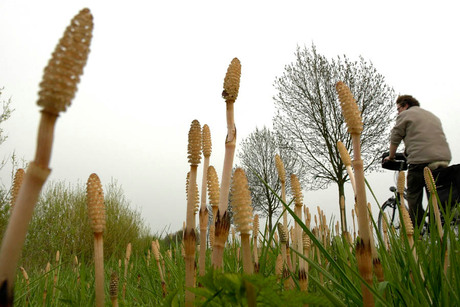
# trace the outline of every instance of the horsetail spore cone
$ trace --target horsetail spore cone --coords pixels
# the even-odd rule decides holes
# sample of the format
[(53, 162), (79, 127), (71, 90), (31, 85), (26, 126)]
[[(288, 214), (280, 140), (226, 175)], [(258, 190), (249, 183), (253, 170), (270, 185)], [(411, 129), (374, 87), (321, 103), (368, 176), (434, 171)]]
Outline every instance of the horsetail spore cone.
[(25, 172), (24, 173), (24, 169), (20, 168), (16, 171), (14, 178), (11, 193), (11, 202), (10, 204), (12, 210), (13, 208), (15, 203), (19, 192), (20, 187), (22, 184)]
[(213, 221), (215, 222), (218, 209), (219, 209), (219, 204), (220, 192), (219, 181), (216, 170), (215, 170), (214, 166), (209, 166), (207, 170), (207, 187), (208, 191), (209, 201), (212, 207), (213, 215)]
[[(275, 165), (277, 169), (278, 175), (281, 185), (281, 198), (284, 203), (286, 203), (286, 175), (285, 168), (283, 162), (281, 158), (277, 153), (275, 156)], [(285, 210), (283, 214), (283, 224), (287, 226), (287, 211)]]
[(241, 235), (241, 241), (243, 252), (243, 268), (245, 273), (249, 274), (253, 274), (253, 266), (251, 258), (250, 236), (250, 232), (252, 229), (253, 216), (252, 215), (251, 196), (246, 175), (242, 168), (237, 168), (234, 173), (231, 191), (232, 198), (231, 201), (234, 213), (233, 218), (237, 229)]
[(27, 229), (32, 216), (34, 207), (38, 199), (40, 191), (50, 172), (49, 165), (54, 135), (54, 128), (59, 112), (66, 110), (75, 94), (77, 86), (88, 56), (93, 26), (92, 15), (88, 9), (82, 9), (72, 20), (58, 44), (44, 72), (39, 93), (38, 105), (42, 107), (35, 158), (30, 164), (25, 175), (23, 185), (17, 197), (16, 203), (3, 238), (0, 254), (0, 286), (3, 290), (0, 294), (0, 303), (7, 305), (13, 303), (13, 299), (15, 272), (21, 249), (27, 233)]
[(111, 299), (112, 305), (112, 307), (118, 307), (118, 292), (119, 278), (117, 273), (115, 272), (117, 271), (113, 271), (111, 274), (109, 289), (109, 294)]
[(241, 66), (240, 62), (238, 58), (234, 58), (231, 62), (228, 68), (224, 81), (224, 89), (222, 93), (222, 97), (228, 102), (235, 102), (237, 98), (239, 90), (241, 73)]
[(234, 173), (233, 178), (232, 188), (231, 190), (232, 198), (231, 202), (233, 207), (234, 214), (233, 218), (237, 229), (240, 233), (245, 234), (249, 234), (252, 228), (252, 216), (251, 195), (249, 190), (248, 183), (244, 170), (241, 168), (237, 168)]
[(204, 124), (202, 128), (202, 142), (203, 156), (206, 157), (210, 157), (210, 156), (212, 152), (212, 146), (210, 129), (208, 125), (206, 124)]
[(348, 128), (348, 132), (351, 134), (361, 134), (363, 128), (363, 124), (361, 118), (361, 114), (350, 90), (342, 81), (338, 81), (336, 85), (336, 89), (338, 94), (342, 109), (342, 113), (345, 120)]
[(442, 239), (443, 236), (443, 232), (441, 218), (439, 208), (437, 201), (436, 192), (436, 185), (431, 171), (430, 168), (426, 167), (424, 169), (424, 177), (426, 185), (427, 188), (431, 195), (432, 202), (435, 219), (439, 234)]
[(90, 48), (89, 48), (92, 37), (93, 19), (89, 9), (85, 8), (79, 12), (79, 14), (72, 19), (71, 23), (67, 28), (63, 36), (56, 47), (48, 64), (44, 71), (42, 82), (40, 84), (39, 99), (37, 104), (43, 107), (45, 111), (57, 114), (62, 111), (65, 111), (70, 104), (76, 92), (78, 84), (89, 54)]
[(94, 173), (89, 176), (87, 183), (87, 201), (88, 213), (91, 226), (94, 233), (103, 233), (105, 229), (106, 221), (104, 201), (103, 191), (102, 187), (101, 182), (97, 174)]
[(190, 164), (190, 165), (195, 166), (199, 164), (201, 160), (202, 139), (201, 134), (201, 128), (200, 124), (198, 120), (193, 120), (191, 124), (191, 125), (188, 136), (188, 160)]
[(275, 165), (277, 169), (280, 182), (284, 183), (286, 180), (286, 175), (285, 171), (284, 164), (281, 158), (277, 153), (275, 156)]
[(96, 303), (96, 307), (104, 306), (104, 278), (103, 237), (102, 235), (104, 231), (106, 223), (104, 200), (102, 186), (99, 178), (96, 173), (92, 173), (87, 180), (87, 201), (88, 213), (92, 230), (94, 234), (94, 250), (95, 272), (95, 281)]

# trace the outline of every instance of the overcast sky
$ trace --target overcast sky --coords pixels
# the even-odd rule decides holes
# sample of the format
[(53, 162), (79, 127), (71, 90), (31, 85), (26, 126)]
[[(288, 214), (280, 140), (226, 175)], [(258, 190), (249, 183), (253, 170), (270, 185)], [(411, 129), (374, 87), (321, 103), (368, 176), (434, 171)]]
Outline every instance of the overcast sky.
[[(14, 150), (19, 157), (31, 162), (35, 153), (39, 111), (36, 101), (43, 70), (70, 20), (84, 7), (89, 7), (94, 17), (94, 29), (90, 55), (71, 107), (58, 119), (51, 163), (52, 172), (48, 180), (85, 183), (91, 173), (96, 172), (105, 186), (115, 179), (122, 187), (132, 206), (138, 208), (154, 233), (163, 229), (178, 230), (185, 219), (185, 180), (189, 167), (187, 159), (187, 136), (191, 121), (196, 119), (210, 127), (213, 145), (211, 161), (220, 176), (222, 169), (226, 131), (225, 103), (221, 96), (223, 81), (228, 64), (236, 56), (242, 63), (240, 92), (235, 107), (235, 119), (240, 141), (257, 127), (271, 126), (274, 109), (273, 99), (275, 78), (283, 73), (283, 67), (293, 61), (296, 47), (316, 45), (318, 52), (330, 58), (345, 54), (351, 59), (357, 59), (359, 55), (372, 62), (398, 94), (411, 94), (419, 100), (422, 106), (440, 116), (453, 154), (453, 163), (460, 163), (459, 127), (460, 101), (460, 50), (458, 36), (460, 21), (454, 1), (336, 1), (133, 1), (25, 1), (1, 0), (0, 5), (0, 87), (4, 87), (2, 99), (11, 98), (14, 114), (2, 127), (9, 138), (0, 148), (0, 157), (8, 157)], [(339, 217), (336, 185), (325, 191), (304, 191), (305, 203), (315, 211), (319, 204), (328, 216)], [(391, 195), (387, 188), (394, 182), (393, 172), (387, 171), (370, 175), (368, 179), (381, 203)], [(2, 169), (1, 180), (5, 186), (10, 186), (10, 173)]]

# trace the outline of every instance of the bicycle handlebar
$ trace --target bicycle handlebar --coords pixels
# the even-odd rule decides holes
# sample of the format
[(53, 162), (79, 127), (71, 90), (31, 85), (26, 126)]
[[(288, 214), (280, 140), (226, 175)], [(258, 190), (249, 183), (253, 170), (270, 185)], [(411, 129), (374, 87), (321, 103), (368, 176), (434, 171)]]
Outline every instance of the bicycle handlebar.
[(398, 171), (402, 171), (407, 170), (408, 166), (406, 158), (404, 154), (402, 153), (396, 153), (395, 158), (394, 160), (385, 160), (385, 158), (389, 156), (389, 152), (386, 152), (382, 154), (381, 162), (382, 168), (390, 170)]

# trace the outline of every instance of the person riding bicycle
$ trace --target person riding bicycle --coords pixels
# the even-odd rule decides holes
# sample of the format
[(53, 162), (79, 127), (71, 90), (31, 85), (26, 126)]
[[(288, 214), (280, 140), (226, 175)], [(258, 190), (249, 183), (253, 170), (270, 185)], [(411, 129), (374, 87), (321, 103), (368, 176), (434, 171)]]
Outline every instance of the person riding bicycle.
[(424, 212), (422, 204), (423, 196), (423, 190), (425, 186), (424, 174), (423, 170), (427, 165), (430, 169), (434, 170), (440, 167), (447, 167), (451, 159), (451, 152), (444, 133), (440, 119), (430, 112), (421, 108), (419, 102), (413, 97), (409, 95), (402, 95), (397, 98), (396, 103), (398, 114), (395, 125), (391, 132), (389, 154), (386, 160), (394, 160), (397, 149), (402, 140), (405, 146), (405, 154), (409, 165), (407, 179), (407, 200), (412, 221), (416, 225), (421, 225)]

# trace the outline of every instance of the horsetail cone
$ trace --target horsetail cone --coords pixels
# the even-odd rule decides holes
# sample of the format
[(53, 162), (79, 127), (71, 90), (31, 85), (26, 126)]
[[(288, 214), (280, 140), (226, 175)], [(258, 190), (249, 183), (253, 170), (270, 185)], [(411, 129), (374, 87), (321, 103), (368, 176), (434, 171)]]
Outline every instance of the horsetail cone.
[(152, 251), (154, 255), (155, 260), (158, 261), (160, 260), (160, 256), (159, 247), (156, 242), (157, 241), (152, 241), (151, 245)]
[[(198, 186), (199, 185), (195, 184), (195, 188), (192, 191), (193, 195), (191, 196), (193, 201), (194, 208), (194, 212), (195, 214), (198, 212), (199, 208), (199, 191)], [(187, 173), (186, 182), (186, 198), (187, 202), (190, 196), (189, 193), (190, 176), (190, 172)]]
[(99, 177), (94, 173), (88, 178), (87, 185), (87, 201), (88, 213), (90, 221), (91, 226), (94, 233), (103, 233), (106, 223), (104, 200), (102, 186)]
[(290, 178), (291, 178), (291, 188), (294, 196), (294, 200), (295, 206), (300, 207), (304, 206), (303, 205), (303, 197), (301, 189), (301, 186), (297, 176), (294, 174), (292, 174)]
[(252, 215), (251, 196), (246, 175), (242, 168), (237, 168), (234, 173), (232, 185), (231, 189), (231, 193), (232, 197), (231, 202), (234, 213), (234, 216), (233, 216), (236, 227), (239, 232), (243, 234), (249, 234), (252, 228), (253, 217)]
[(222, 97), (228, 102), (235, 102), (237, 98), (239, 90), (241, 73), (241, 64), (238, 58), (234, 58), (231, 62), (228, 68), (224, 81), (224, 89), (222, 93)]
[(202, 128), (202, 144), (203, 156), (206, 157), (210, 157), (212, 150), (212, 146), (210, 129), (208, 125), (206, 123)]
[(401, 195), (403, 195), (405, 187), (405, 175), (404, 171), (400, 171), (398, 176), (397, 187), (397, 192)]
[(342, 113), (346, 122), (348, 129), (349, 134), (361, 134), (363, 127), (363, 123), (361, 119), (361, 114), (350, 90), (342, 81), (338, 81), (336, 85), (336, 89), (342, 109)]
[(209, 200), (210, 203), (213, 208), (218, 208), (219, 204), (220, 192), (218, 177), (218, 176), (214, 167), (213, 166), (209, 166), (207, 172), (207, 184)]
[(259, 216), (257, 213), (255, 216), (254, 214), (253, 227), (253, 236), (257, 238), (258, 237), (259, 229)]
[(337, 145), (340, 155), (342, 161), (345, 166), (350, 166), (352, 165), (352, 161), (347, 149), (344, 144), (340, 141), (339, 142), (338, 140)]
[(281, 158), (277, 153), (275, 156), (275, 164), (277, 169), (280, 182), (285, 182), (286, 180), (286, 175), (284, 166), (283, 162)]
[(189, 163), (193, 166), (197, 166), (200, 162), (201, 159), (202, 141), (201, 127), (199, 121), (197, 120), (193, 120), (189, 131), (188, 138), (188, 159)]
[(304, 250), (309, 250), (309, 249), (311, 245), (311, 240), (307, 233), (306, 232), (302, 232), (302, 241)]
[(109, 294), (112, 300), (113, 299), (118, 297), (118, 288), (119, 280), (118, 275), (115, 270), (111, 274), (109, 289)]
[(282, 223), (278, 223), (277, 225), (279, 236), (280, 241), (282, 244), (286, 244), (288, 241), (288, 233), (286, 228)]
[(412, 235), (414, 234), (414, 230), (413, 225), (411, 220), (410, 215), (408, 211), (405, 207), (402, 207), (401, 210), (404, 223), (406, 230), (407, 235)]
[(16, 171), (16, 172), (14, 177), (12, 190), (11, 193), (11, 208), (13, 208), (17, 198), (19, 191), (21, 185), (24, 177), (25, 172), (24, 169), (20, 168)]
[(78, 83), (83, 72), (83, 68), (86, 64), (90, 48), (89, 48), (92, 37), (93, 23), (93, 18), (88, 8), (86, 8), (80, 11), (72, 20), (70, 25), (66, 29), (63, 36), (57, 45), (47, 66), (44, 70), (43, 78), (40, 84), (39, 98), (37, 104), (43, 107), (46, 111), (57, 115), (60, 111), (65, 111), (70, 104), (76, 92)]
[(424, 177), (425, 181), (428, 191), (432, 194), (436, 192), (436, 187), (435, 183), (431, 170), (427, 167), (425, 167), (424, 170)]

